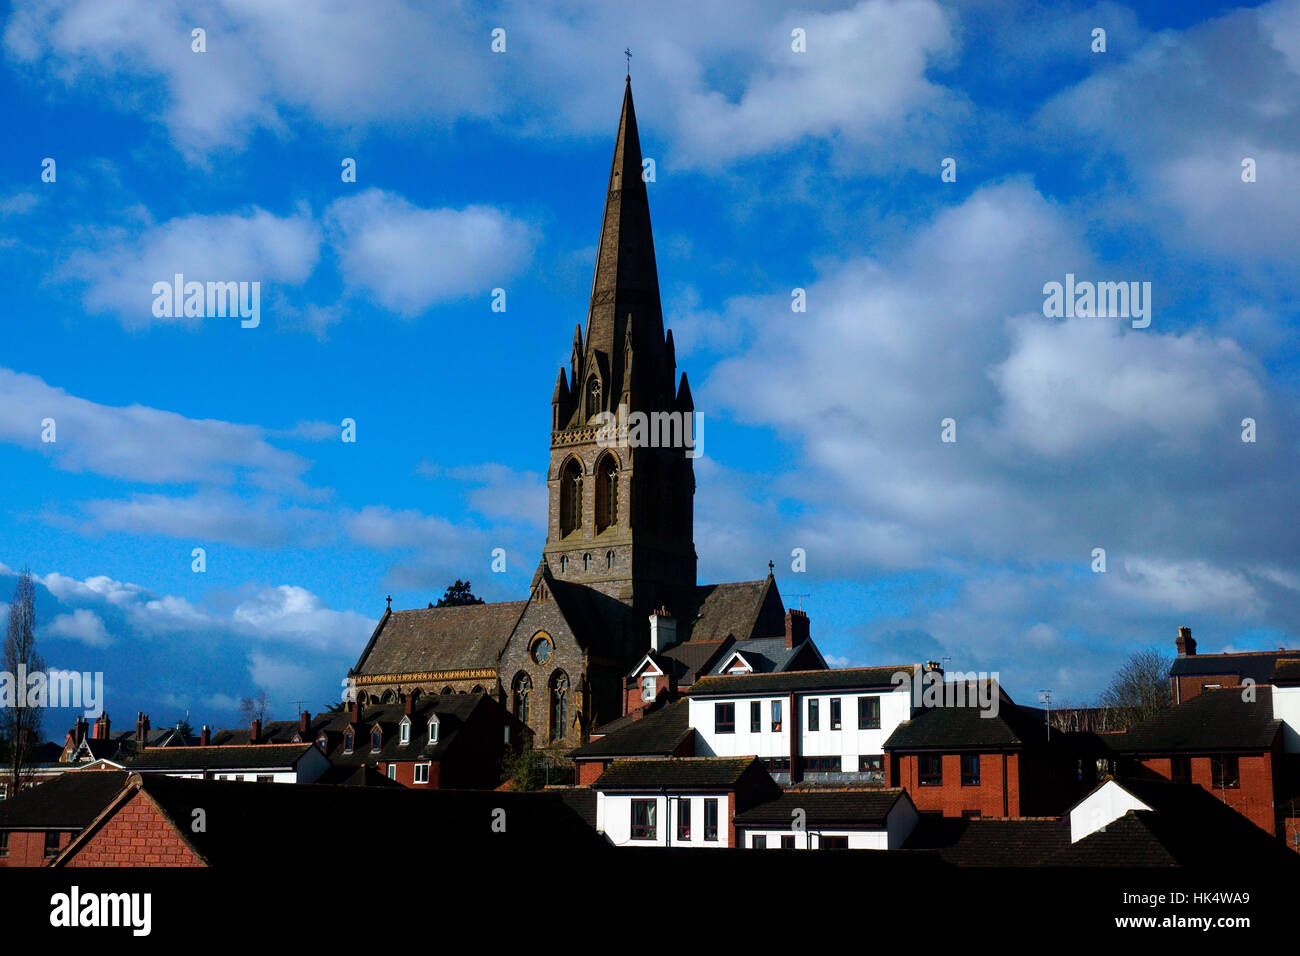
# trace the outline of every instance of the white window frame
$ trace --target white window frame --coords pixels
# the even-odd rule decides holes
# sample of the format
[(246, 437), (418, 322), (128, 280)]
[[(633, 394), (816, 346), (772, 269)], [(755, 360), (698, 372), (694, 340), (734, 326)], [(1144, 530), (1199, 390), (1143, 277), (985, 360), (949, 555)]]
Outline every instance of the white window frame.
[(410, 742), (411, 728), (411, 723), (408, 717), (404, 717), (400, 725), (399, 734), (400, 744), (407, 744)]
[(396, 763), (389, 763), (387, 769), (387, 773), (388, 779), (392, 780), (396, 780)]
[(431, 763), (418, 763), (414, 765), (413, 782), (417, 784), (425, 784), (429, 783)]
[(429, 744), (435, 744), (439, 741), (440, 722), (436, 717), (429, 719), (428, 728)]
[(656, 697), (657, 676), (652, 673), (647, 673), (642, 675), (641, 680), (641, 700), (644, 702), (653, 701)]

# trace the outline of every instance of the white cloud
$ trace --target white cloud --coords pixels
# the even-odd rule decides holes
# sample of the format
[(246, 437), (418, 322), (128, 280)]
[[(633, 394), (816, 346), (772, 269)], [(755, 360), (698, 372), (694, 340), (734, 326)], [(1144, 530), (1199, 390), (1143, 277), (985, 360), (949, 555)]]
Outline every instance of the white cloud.
[(470, 206), (463, 209), (424, 209), (413, 205), (398, 195), (378, 189), (369, 189), (356, 196), (337, 200), (327, 209), (326, 220), (342, 273), (348, 284), (368, 291), (384, 307), (410, 317), (434, 304), (473, 295), (487, 297), (493, 287), (501, 286), (529, 263), (536, 240), (531, 227), (499, 210), (483, 206)]
[(78, 608), (70, 613), (56, 615), (44, 629), (47, 636), (72, 640), (92, 646), (106, 646), (112, 643), (103, 621), (96, 613), (83, 608)]

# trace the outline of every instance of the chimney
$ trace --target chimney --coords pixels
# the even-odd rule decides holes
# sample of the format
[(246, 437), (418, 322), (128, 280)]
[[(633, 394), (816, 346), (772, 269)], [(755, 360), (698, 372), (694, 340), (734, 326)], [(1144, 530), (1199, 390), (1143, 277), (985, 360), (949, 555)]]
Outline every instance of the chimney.
[(676, 622), (665, 607), (662, 606), (650, 615), (650, 646), (652, 651), (661, 652), (677, 641), (676, 632)]
[(200, 740), (199, 745), (205, 747), (210, 745), (210, 727), (207, 725), (203, 725), (201, 729)]
[(74, 745), (78, 745), (86, 739), (88, 725), (85, 717), (79, 715), (76, 720), (73, 731), (74, 739)]
[(359, 725), (361, 722), (361, 716), (359, 698), (354, 697), (350, 704), (350, 722), (354, 725)]
[(311, 715), (309, 711), (304, 710), (300, 716), (300, 732), (305, 735), (309, 732), (311, 720)]
[(138, 748), (143, 749), (147, 747), (150, 724), (148, 716), (142, 712), (138, 712), (136, 728), (136, 743)]
[(792, 609), (787, 611), (785, 619), (785, 648), (791, 649), (808, 640), (810, 635), (810, 623), (807, 614), (800, 610)]
[(110, 732), (110, 720), (108, 714), (105, 713), (96, 719), (92, 732), (92, 739), (99, 740), (105, 740), (109, 738)]
[(251, 725), (249, 743), (252, 744), (257, 744), (261, 742), (262, 728), (262, 722), (260, 718), (254, 718)]
[(1178, 627), (1178, 637), (1176, 641), (1177, 652), (1179, 657), (1188, 657), (1196, 655), (1196, 641), (1192, 638), (1190, 627), (1184, 626)]
[(404, 714), (408, 716), (412, 715), (415, 701), (415, 698), (413, 694), (409, 692), (403, 695), (403, 706)]
[(922, 670), (923, 673), (937, 672), (942, 677), (944, 673), (942, 662), (938, 661), (928, 661), (924, 663)]

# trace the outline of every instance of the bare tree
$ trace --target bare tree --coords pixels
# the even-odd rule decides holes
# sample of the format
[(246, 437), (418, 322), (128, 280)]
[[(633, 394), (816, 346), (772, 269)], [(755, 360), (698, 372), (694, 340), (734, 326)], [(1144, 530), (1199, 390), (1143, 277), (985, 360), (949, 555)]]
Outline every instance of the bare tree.
[(15, 698), (12, 705), (3, 708), (0, 724), (9, 745), (9, 767), (15, 792), (22, 789), (25, 770), (29, 778), (34, 749), (38, 746), (42, 725), (42, 715), (39, 708), (28, 706), (25, 700), (25, 688), (17, 685), (26, 682), (26, 675), (44, 670), (45, 663), (35, 649), (35, 592), (30, 570), (26, 567), (21, 571), (9, 609), (8, 624), (3, 653), (4, 667), (14, 682)]
[(1172, 697), (1169, 678), (1172, 659), (1154, 648), (1134, 653), (1113, 677), (1111, 683), (1101, 695), (1099, 701), (1101, 707), (1110, 709), (1121, 725), (1119, 729), (1127, 729), (1149, 718), (1172, 704)]
[(251, 724), (254, 718), (265, 723), (269, 709), (269, 698), (266, 691), (262, 691), (257, 697), (246, 697), (241, 699), (239, 706), (239, 712), (243, 716), (245, 724)]

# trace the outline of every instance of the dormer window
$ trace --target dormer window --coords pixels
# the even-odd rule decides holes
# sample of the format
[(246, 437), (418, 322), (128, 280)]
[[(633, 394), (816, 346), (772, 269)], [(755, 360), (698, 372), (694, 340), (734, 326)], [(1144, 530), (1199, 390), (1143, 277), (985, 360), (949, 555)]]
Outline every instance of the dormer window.
[(372, 729), (371, 744), (372, 750), (377, 751), (382, 749), (383, 740), (382, 729), (377, 726)]
[(642, 701), (653, 701), (656, 697), (656, 691), (657, 677), (653, 674), (644, 674), (641, 679)]
[(411, 729), (411, 722), (409, 718), (403, 718), (400, 727), (400, 743), (404, 745), (410, 743)]
[(344, 747), (344, 753), (349, 754), (353, 753), (354, 747), (354, 732), (350, 729), (345, 732)]
[[(322, 753), (326, 753), (328, 745), (327, 735), (323, 732), (317, 737), (316, 744), (318, 748)], [(350, 738), (350, 733), (349, 738), (348, 751), (351, 751)]]
[(439, 737), (439, 720), (435, 717), (428, 721), (428, 739), (430, 744), (437, 744)]

